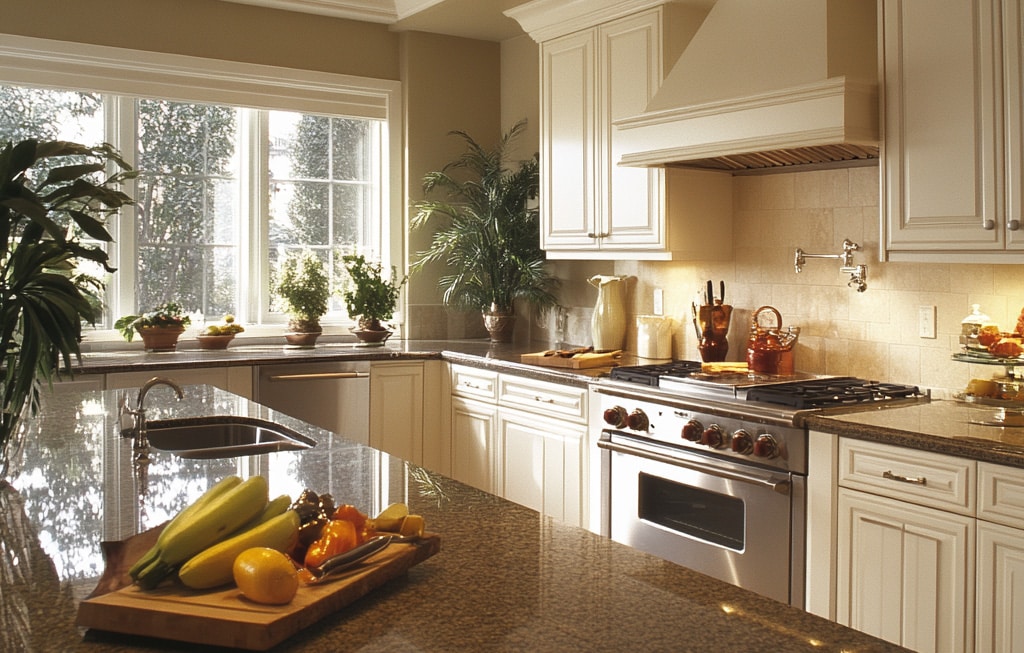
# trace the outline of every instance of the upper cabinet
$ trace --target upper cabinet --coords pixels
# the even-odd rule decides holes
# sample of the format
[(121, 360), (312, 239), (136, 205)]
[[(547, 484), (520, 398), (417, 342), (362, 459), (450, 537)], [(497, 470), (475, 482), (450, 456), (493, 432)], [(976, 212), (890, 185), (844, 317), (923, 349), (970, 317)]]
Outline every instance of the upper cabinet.
[(677, 5), (649, 0), (645, 2), (590, 2), (583, 15), (579, 2), (549, 1), (527, 3), (528, 16), (514, 15), (540, 44), (541, 116), (541, 243), (549, 258), (590, 259), (630, 258), (660, 260), (708, 257), (709, 243), (726, 256), (731, 253), (731, 176), (723, 173), (675, 169), (634, 168), (617, 165), (624, 148), (612, 121), (642, 113), (663, 79), (664, 68), (679, 54), (692, 32), (678, 26), (700, 22), (674, 12), (685, 11)]
[(992, 262), (1018, 263), (1024, 261), (1024, 231), (1022, 227), (1022, 110), (1021, 4), (1015, 0), (966, 2), (955, 0), (885, 0), (882, 5), (885, 133), (883, 225), (888, 260), (901, 261)]

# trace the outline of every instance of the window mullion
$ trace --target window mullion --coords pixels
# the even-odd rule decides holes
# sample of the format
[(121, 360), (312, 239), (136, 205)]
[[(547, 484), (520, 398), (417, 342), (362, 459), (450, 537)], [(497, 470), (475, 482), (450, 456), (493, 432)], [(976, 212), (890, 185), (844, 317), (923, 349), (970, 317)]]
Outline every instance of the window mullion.
[[(137, 247), (136, 241), (138, 214), (136, 206), (131, 204), (122, 207), (113, 229), (114, 242), (112, 246), (111, 263), (119, 271), (112, 276), (108, 290), (111, 324), (120, 316), (136, 313), (135, 299)], [(125, 96), (104, 95), (106, 139), (118, 149), (126, 163), (137, 169), (137, 116), (135, 99)], [(139, 185), (137, 179), (130, 179), (122, 189), (132, 198), (137, 198)]]

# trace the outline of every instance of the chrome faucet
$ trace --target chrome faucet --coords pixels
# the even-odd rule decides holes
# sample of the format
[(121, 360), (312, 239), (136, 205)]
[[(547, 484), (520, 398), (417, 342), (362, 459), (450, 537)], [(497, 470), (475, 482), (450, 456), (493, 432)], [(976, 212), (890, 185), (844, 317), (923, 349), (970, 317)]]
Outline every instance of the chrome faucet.
[(139, 390), (134, 408), (130, 406), (127, 392), (122, 393), (120, 397), (119, 418), (120, 433), (122, 437), (132, 437), (135, 460), (149, 460), (149, 444), (146, 431), (146, 420), (144, 402), (149, 391), (156, 385), (166, 385), (174, 390), (179, 401), (183, 398), (183, 392), (180, 386), (170, 379), (162, 377), (154, 377), (147, 381)]

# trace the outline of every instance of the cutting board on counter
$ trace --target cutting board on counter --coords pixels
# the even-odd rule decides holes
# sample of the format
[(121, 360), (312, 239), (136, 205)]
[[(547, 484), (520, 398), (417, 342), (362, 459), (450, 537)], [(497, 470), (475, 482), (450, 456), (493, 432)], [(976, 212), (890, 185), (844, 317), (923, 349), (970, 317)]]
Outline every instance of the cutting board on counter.
[(292, 602), (281, 606), (263, 605), (245, 599), (236, 587), (205, 591), (193, 591), (173, 582), (151, 591), (144, 591), (133, 585), (88, 598), (80, 603), (77, 618), (78, 626), (125, 634), (154, 637), (200, 644), (260, 651), (269, 649), (308, 626), (354, 602), (379, 586), (399, 576), (440, 551), (440, 537), (435, 534), (428, 534), (415, 543), (394, 543), (370, 557), (365, 562), (321, 585), (301, 586)]
[(622, 351), (600, 352), (587, 352), (574, 354), (570, 356), (560, 355), (551, 351), (528, 353), (521, 355), (521, 363), (552, 367), (576, 369), (583, 369), (599, 367), (608, 367), (616, 365), (622, 355)]

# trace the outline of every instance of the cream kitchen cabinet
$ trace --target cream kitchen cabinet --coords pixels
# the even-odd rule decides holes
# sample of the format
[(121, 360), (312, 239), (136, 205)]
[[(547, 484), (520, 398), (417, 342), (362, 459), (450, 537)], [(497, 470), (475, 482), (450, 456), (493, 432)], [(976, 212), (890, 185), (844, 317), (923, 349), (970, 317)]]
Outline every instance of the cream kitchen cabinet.
[(1021, 229), (1024, 146), (1022, 104), (1022, 49), (1020, 4), (1017, 0), (964, 2), (957, 0), (884, 0), (882, 11), (885, 135), (882, 211), (886, 257), (893, 261), (1024, 262), (1024, 233)]
[[(731, 252), (731, 176), (713, 172), (622, 167), (617, 165), (625, 146), (612, 121), (642, 113), (662, 80), (665, 62), (673, 62), (685, 44), (683, 37), (669, 38), (686, 30), (666, 28), (680, 10), (679, 5), (650, 3), (658, 6), (541, 42), (541, 243), (549, 258), (576, 259), (628, 258), (662, 260), (708, 257), (707, 243), (714, 242), (720, 252)], [(553, 32), (550, 26), (542, 30), (542, 35)]]
[(974, 642), (975, 462), (917, 450), (910, 457), (907, 449), (858, 440), (840, 439), (838, 467), (836, 610), (838, 622), (917, 651), (972, 651)]
[(370, 368), (370, 390), (369, 437), (371, 446), (426, 468), (442, 473), (449, 473), (448, 442), (442, 430), (442, 412), (441, 378), (443, 365), (439, 360), (420, 361), (374, 361)]
[(587, 389), (460, 365), (452, 365), (450, 369), (451, 385), (451, 474), (453, 478), (486, 490), (573, 525), (583, 525), (587, 516), (585, 507), (586, 465), (585, 447), (587, 404)]
[(980, 652), (995, 651), (1024, 651), (1024, 619), (1020, 618), (1021, 607), (1024, 603), (1024, 470), (987, 463), (980, 463), (978, 473), (979, 483), (977, 521), (977, 573), (976, 650)]

